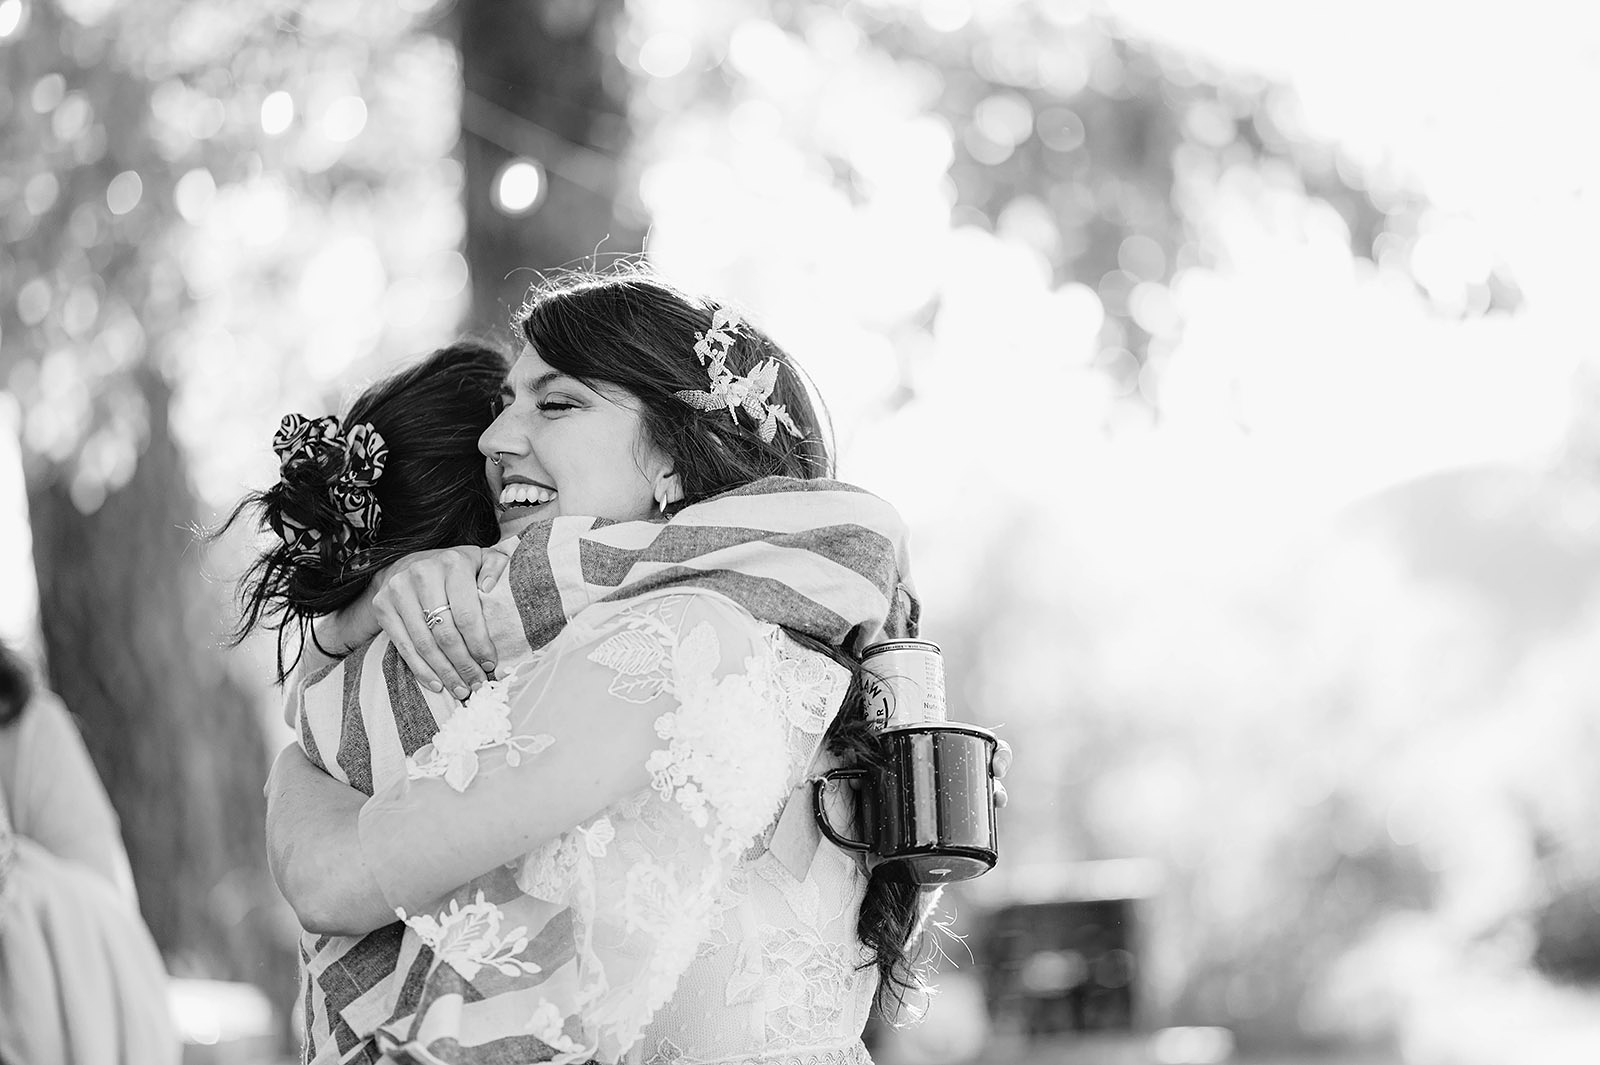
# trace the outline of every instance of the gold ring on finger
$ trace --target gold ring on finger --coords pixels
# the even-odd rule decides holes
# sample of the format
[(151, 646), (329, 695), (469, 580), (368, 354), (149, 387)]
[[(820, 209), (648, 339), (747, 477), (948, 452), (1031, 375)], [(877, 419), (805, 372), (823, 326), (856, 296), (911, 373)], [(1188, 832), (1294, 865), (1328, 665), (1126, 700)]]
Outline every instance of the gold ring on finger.
[(427, 629), (431, 630), (443, 622), (445, 615), (451, 613), (451, 607), (448, 604), (426, 611), (425, 618)]

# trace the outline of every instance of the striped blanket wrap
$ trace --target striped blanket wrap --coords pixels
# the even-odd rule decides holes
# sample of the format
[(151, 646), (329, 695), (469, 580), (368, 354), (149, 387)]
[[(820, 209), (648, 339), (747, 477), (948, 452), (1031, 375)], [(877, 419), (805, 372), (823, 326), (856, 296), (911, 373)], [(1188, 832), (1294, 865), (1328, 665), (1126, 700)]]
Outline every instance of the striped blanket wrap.
[[(550, 642), (573, 617), (592, 605), (666, 591), (707, 590), (725, 595), (754, 616), (853, 655), (879, 639), (916, 635), (920, 607), (910, 581), (905, 528), (892, 506), (865, 491), (836, 481), (768, 478), (686, 508), (667, 521), (614, 522), (588, 517), (562, 517), (530, 526), (515, 543), (506, 576), (482, 597), (485, 619), (503, 666), (513, 666)], [(285, 713), (309, 759), (336, 778), (369, 794), (405, 777), (405, 759), (429, 742), (456, 705), (452, 698), (423, 689), (388, 640), (379, 639), (333, 664), (300, 672), (288, 689)], [(420, 1014), (433, 953), (397, 923), (360, 937), (302, 935), (305, 1062), (361, 1062), (381, 1059), (372, 1032)], [(550, 1050), (530, 1036), (518, 1060), (546, 1060)]]

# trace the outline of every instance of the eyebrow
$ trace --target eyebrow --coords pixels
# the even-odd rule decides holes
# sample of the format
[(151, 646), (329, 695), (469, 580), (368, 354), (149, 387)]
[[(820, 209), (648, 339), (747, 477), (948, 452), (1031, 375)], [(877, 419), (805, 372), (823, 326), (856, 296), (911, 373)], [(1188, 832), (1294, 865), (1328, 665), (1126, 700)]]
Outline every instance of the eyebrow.
[[(570, 379), (570, 375), (552, 370), (544, 373), (530, 382), (523, 382), (529, 392), (537, 392), (558, 379), (565, 378)], [(500, 390), (502, 395), (514, 393), (518, 382), (507, 380), (502, 385)]]

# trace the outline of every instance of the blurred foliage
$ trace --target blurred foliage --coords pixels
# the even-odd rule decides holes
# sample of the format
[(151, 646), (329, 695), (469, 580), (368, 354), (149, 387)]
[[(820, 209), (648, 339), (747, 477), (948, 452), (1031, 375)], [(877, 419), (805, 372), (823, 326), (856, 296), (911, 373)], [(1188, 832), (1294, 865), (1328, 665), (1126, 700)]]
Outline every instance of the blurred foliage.
[(149, 425), (137, 378), (151, 366), (175, 392), (177, 430), (197, 461), (202, 490), (216, 503), (236, 494), (241, 454), (256, 455), (275, 424), (278, 403), (326, 402), (330, 383), (448, 335), (462, 308), (467, 272), (461, 255), (460, 164), (449, 157), (457, 131), (458, 71), (451, 47), (419, 25), (430, 5), (173, 3), (84, 3), (27, 2), (19, 28), (4, 41), (5, 85), (0, 105), (9, 132), (0, 172), (6, 203), (0, 277), (17, 298), (0, 309), (5, 382), (26, 413), (22, 434), (34, 474), (42, 461), (70, 479), (79, 508), (90, 510), (130, 477)]
[[(643, 206), (699, 183), (704, 225), (719, 250), (678, 256), (674, 266), (708, 269), (743, 248), (813, 254), (786, 232), (738, 233), (753, 212), (727, 191), (727, 168), (762, 195), (789, 197), (796, 227), (825, 221), (837, 263), (822, 252), (804, 267), (844, 273), (834, 289), (808, 275), (800, 283), (877, 304), (861, 317), (891, 331), (900, 350), (903, 397), (917, 394), (920, 351), (966, 322), (960, 278), (938, 277), (938, 256), (925, 254), (929, 232), (971, 226), (999, 237), (1009, 251), (1002, 262), (968, 267), (1003, 271), (991, 284), (1027, 289), (1037, 279), (1060, 294), (1059, 350), (1033, 350), (1035, 360), (1079, 362), (1076, 316), (1093, 316), (1089, 358), (1116, 391), (1159, 410), (1160, 378), (1185, 326), (1177, 285), (1188, 268), (1217, 265), (1229, 255), (1210, 204), (1223, 186), (1271, 211), (1286, 192), (1329, 206), (1348, 252), (1408, 273), (1418, 236), (1433, 223), (1425, 199), (1392, 179), (1377, 180), (1304, 131), (1291, 90), (1128, 37), (1088, 3), (913, 4), (879, 0), (841, 5), (791, 2), (750, 3), (695, 19), (672, 5), (639, 1), (621, 49), (645, 78), (634, 106), (644, 138)], [(1464, 288), (1413, 286), (1440, 314), (1462, 316), (1515, 310), (1522, 297), (1504, 264), (1494, 264)], [(785, 301), (762, 298), (795, 274), (794, 264), (742, 263), (773, 281), (745, 280), (742, 287), (757, 307)], [(842, 202), (817, 204), (800, 171), (828, 175)], [(1015, 331), (1049, 335), (1034, 322), (987, 322), (1002, 345)], [(832, 229), (844, 214), (853, 222), (849, 235)], [(985, 331), (975, 326), (966, 346), (978, 348)]]
[(207, 582), (189, 528), (271, 471), (270, 434), (285, 407), (326, 409), (356, 374), (447, 337), (465, 303), (460, 164), (448, 157), (456, 139), (459, 82), (452, 48), (428, 28), (429, 4), (60, 1), (6, 4), (0, 110), (8, 134), (0, 158), (0, 291), (0, 379), (18, 404), (49, 681), (77, 715), (121, 821), (146, 919), (176, 974), (256, 980), (282, 1005), (293, 991), (293, 921), (267, 875), (260, 839), (268, 735), (262, 724), (265, 672), (218, 646), (228, 621), (226, 582)]

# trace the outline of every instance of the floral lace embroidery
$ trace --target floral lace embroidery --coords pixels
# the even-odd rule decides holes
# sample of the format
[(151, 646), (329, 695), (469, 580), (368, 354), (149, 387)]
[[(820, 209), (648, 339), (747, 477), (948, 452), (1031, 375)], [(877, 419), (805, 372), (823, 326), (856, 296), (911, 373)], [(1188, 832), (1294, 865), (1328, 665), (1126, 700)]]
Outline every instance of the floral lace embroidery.
[(550, 901), (559, 902), (564, 898), (577, 873), (579, 861), (579, 841), (575, 833), (567, 833), (547, 842), (525, 858), (516, 878), (517, 886), (528, 895)]
[(529, 1031), (536, 1037), (560, 1053), (571, 1054), (579, 1053), (583, 1049), (578, 1042), (565, 1034), (564, 1027), (564, 1019), (558, 1005), (547, 1000), (542, 1000), (529, 1019)]
[(859, 968), (867, 958), (865, 949), (823, 934), (823, 929), (844, 913), (823, 916), (820, 886), (815, 879), (796, 879), (780, 861), (761, 858), (750, 864), (757, 876), (777, 890), (795, 919), (793, 923), (762, 923), (758, 937), (741, 944), (726, 990), (727, 1005), (755, 1004), (765, 1014), (767, 1039), (774, 1045), (789, 1045), (814, 1037), (818, 1032), (838, 1030), (853, 1002), (861, 993), (860, 979), (872, 979), (872, 974)]
[[(743, 672), (715, 678), (722, 654), (715, 626), (703, 621), (680, 639), (658, 603), (624, 612), (624, 630), (606, 639), (587, 658), (615, 672), (609, 692), (629, 702), (646, 703), (664, 694), (676, 696), (680, 707), (657, 717), (654, 730), (669, 746), (652, 754), (646, 762), (656, 793), (680, 803), (697, 827), (709, 828), (713, 810), (719, 817), (713, 834), (721, 844), (759, 832), (769, 818), (766, 790), (789, 772), (787, 753), (770, 742), (771, 731), (757, 709), (780, 690), (773, 681), (780, 667), (776, 660), (778, 630), (766, 625), (765, 655), (750, 656)], [(790, 683), (796, 694), (781, 699), (786, 708), (797, 701), (804, 706), (810, 690), (797, 668)]]
[(646, 762), (655, 790), (665, 798), (675, 798), (698, 827), (707, 828), (711, 810), (719, 817), (709, 838), (714, 845), (743, 847), (771, 820), (775, 787), (783, 787), (789, 770), (786, 746), (756, 710), (762, 703), (768, 664), (756, 658), (746, 661), (746, 671), (714, 679), (711, 671), (720, 657), (715, 631), (709, 624), (701, 624), (680, 649), (676, 681), (681, 708), (658, 716), (654, 725), (657, 735), (668, 742), (668, 749), (655, 751)]
[(608, 818), (602, 816), (596, 820), (587, 828), (580, 826), (575, 830), (583, 839), (588, 852), (592, 857), (601, 858), (605, 856), (608, 846), (616, 839), (616, 829)]
[(654, 802), (653, 796), (647, 792), (615, 804), (610, 811), (586, 827), (580, 826), (545, 843), (522, 860), (516, 874), (517, 886), (529, 895), (549, 901), (566, 901), (579, 876), (582, 855), (586, 854), (592, 859), (606, 858), (613, 843), (618, 843), (623, 855), (635, 861), (650, 861), (650, 854), (633, 839), (625, 838), (618, 842), (617, 823), (637, 822), (648, 813), (646, 804)]
[(456, 792), (464, 791), (476, 776), (479, 766), (479, 751), (502, 745), (506, 747), (506, 763), (513, 767), (519, 766), (522, 756), (537, 755), (555, 742), (550, 734), (512, 737), (507, 686), (511, 677), (485, 683), (448, 718), (428, 746), (406, 760), (407, 777), (412, 780), (442, 777)]
[(503, 916), (497, 905), (485, 901), (484, 892), (478, 891), (474, 902), (462, 907), (457, 900), (452, 900), (448, 909), (437, 918), (424, 914), (408, 916), (402, 908), (395, 912), (435, 953), (438, 959), (452, 966), (464, 979), (473, 980), (483, 966), (492, 967), (504, 976), (533, 975), (541, 972), (541, 967), (534, 963), (514, 958), (529, 946), (526, 927), (519, 926), (502, 934), (500, 930)]
[(764, 925), (761, 930), (764, 977), (762, 986), (769, 1039), (791, 1041), (819, 1031), (835, 1030), (839, 1026), (852, 990), (851, 982), (839, 980), (839, 973), (849, 970), (853, 960), (843, 944), (825, 942), (813, 929)]
[(686, 1060), (686, 1056), (681, 1048), (669, 1038), (664, 1038), (657, 1043), (655, 1051), (647, 1061), (645, 1065), (679, 1065)]
[(631, 611), (624, 618), (625, 630), (607, 639), (588, 656), (589, 660), (613, 670), (616, 674), (608, 690), (610, 694), (629, 702), (645, 703), (672, 689), (672, 679), (669, 673), (676, 636), (671, 627), (655, 612)]
[(849, 674), (820, 655), (791, 653), (785, 640), (775, 634), (774, 645), (777, 656), (777, 663), (772, 675), (772, 690), (789, 724), (809, 735), (820, 735), (826, 728), (834, 711), (842, 701)]
[[(851, 1045), (818, 1050), (770, 1054), (733, 1059), (721, 1059), (712, 1065), (872, 1065), (872, 1060), (862, 1043), (858, 1041)], [(668, 1037), (657, 1041), (655, 1052), (646, 1060), (645, 1065), (697, 1065), (697, 1059), (693, 1059)]]

